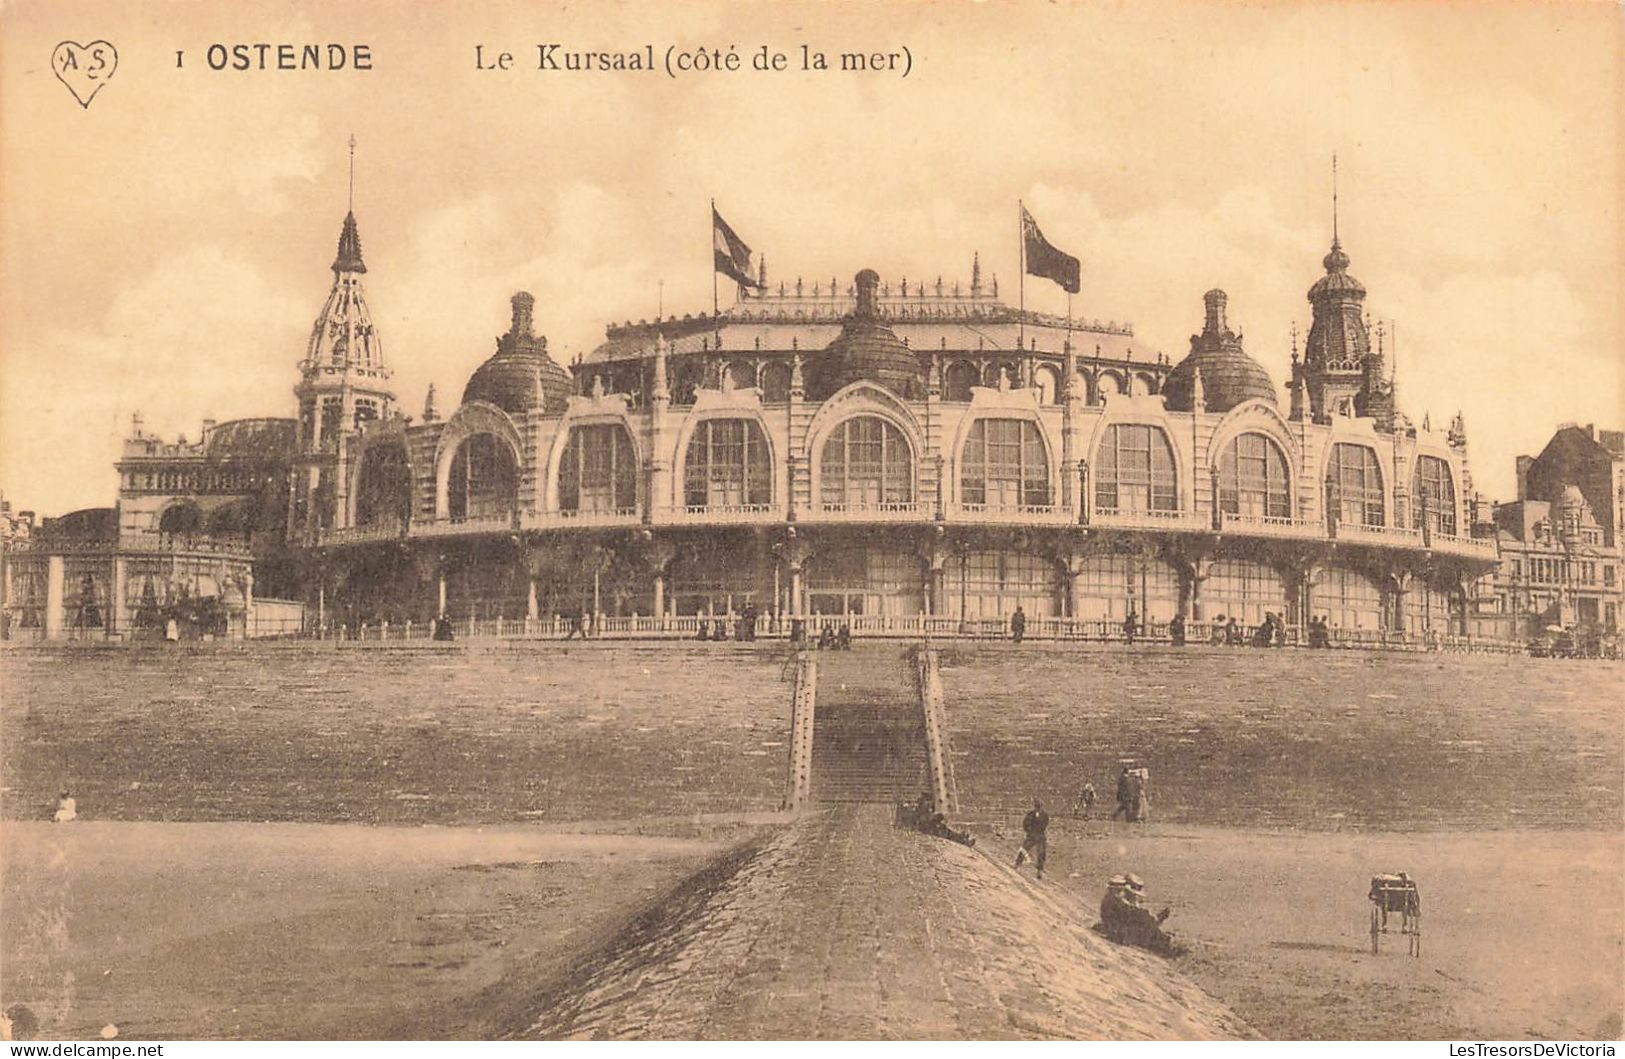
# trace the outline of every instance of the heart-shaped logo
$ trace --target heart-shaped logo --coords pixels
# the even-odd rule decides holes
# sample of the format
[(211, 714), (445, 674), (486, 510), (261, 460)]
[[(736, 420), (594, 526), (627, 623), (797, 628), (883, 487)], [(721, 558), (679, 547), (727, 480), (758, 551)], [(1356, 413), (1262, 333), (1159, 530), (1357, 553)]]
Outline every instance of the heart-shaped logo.
[(53, 51), (52, 62), (53, 71), (79, 102), (86, 109), (117, 68), (118, 58), (116, 48), (106, 40), (98, 40), (88, 44), (66, 41), (59, 43)]

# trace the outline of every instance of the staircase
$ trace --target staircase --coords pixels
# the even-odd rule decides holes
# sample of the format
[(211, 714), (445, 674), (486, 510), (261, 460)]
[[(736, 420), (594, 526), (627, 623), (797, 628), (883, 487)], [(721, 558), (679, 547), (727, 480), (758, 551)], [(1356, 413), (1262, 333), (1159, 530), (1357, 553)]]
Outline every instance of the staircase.
[(814, 800), (829, 803), (912, 801), (930, 788), (923, 716), (911, 668), (896, 647), (885, 646), (844, 652), (821, 652), (818, 657), (817, 703), (813, 730), (811, 793)]

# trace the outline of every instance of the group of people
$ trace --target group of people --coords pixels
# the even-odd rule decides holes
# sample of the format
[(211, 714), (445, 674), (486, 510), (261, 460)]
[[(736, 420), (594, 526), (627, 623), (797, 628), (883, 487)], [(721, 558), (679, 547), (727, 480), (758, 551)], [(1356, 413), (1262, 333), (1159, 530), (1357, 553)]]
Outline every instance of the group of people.
[(755, 604), (747, 601), (743, 606), (739, 614), (730, 621), (729, 617), (722, 616), (711, 618), (702, 617), (698, 623), (696, 638), (700, 640), (725, 641), (732, 639), (743, 642), (756, 640), (760, 614)]
[[(1115, 820), (1120, 816), (1128, 823), (1148, 823), (1150, 811), (1149, 786), (1149, 769), (1134, 761), (1125, 761), (1120, 764), (1120, 771), (1116, 787), (1116, 798), (1117, 806), (1110, 819)], [(1097, 792), (1092, 782), (1084, 781), (1076, 804), (1083, 820), (1091, 820), (1098, 797)]]
[(1232, 646), (1250, 645), (1256, 647), (1284, 646), (1286, 638), (1284, 620), (1275, 612), (1266, 612), (1263, 621), (1248, 634), (1234, 616), (1217, 615), (1213, 623), (1210, 643), (1215, 646), (1227, 645)]
[(1110, 878), (1100, 909), (1100, 932), (1115, 943), (1138, 946), (1166, 956), (1178, 956), (1184, 951), (1162, 927), (1171, 913), (1166, 907), (1154, 916), (1145, 905), (1145, 889), (1143, 881), (1132, 872)]
[[(1162, 927), (1171, 913), (1167, 908), (1154, 915), (1145, 905), (1145, 885), (1138, 876), (1130, 873), (1111, 877), (1101, 905), (1099, 931), (1113, 942), (1141, 947), (1165, 956), (1176, 956), (1185, 952)], [(927, 791), (912, 805), (903, 802), (897, 809), (897, 824), (923, 833), (974, 847), (975, 839), (967, 832), (954, 830)], [(1031, 861), (1039, 880), (1046, 876), (1049, 815), (1041, 799), (1036, 799), (1021, 821), (1023, 837), (1014, 859), (1014, 868), (1018, 870)], [(1149, 807), (1145, 792), (1149, 771), (1133, 762), (1125, 762), (1118, 784), (1118, 809), (1112, 816), (1123, 815), (1131, 821), (1144, 820)], [(1086, 810), (1094, 805), (1094, 788), (1086, 782), (1083, 797)]]

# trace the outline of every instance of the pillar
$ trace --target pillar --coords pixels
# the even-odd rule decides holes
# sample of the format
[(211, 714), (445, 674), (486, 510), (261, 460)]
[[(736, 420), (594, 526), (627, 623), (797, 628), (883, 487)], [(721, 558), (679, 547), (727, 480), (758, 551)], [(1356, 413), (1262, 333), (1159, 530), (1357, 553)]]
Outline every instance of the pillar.
[(50, 555), (47, 562), (47, 580), (46, 605), (44, 619), (44, 634), (47, 639), (58, 639), (62, 636), (63, 620), (64, 580), (65, 575), (64, 558), (60, 555)]
[(1188, 611), (1187, 618), (1192, 621), (1205, 621), (1205, 605), (1202, 598), (1201, 588), (1209, 576), (1212, 560), (1205, 558), (1193, 560), (1188, 566)]
[(128, 623), (125, 608), (127, 589), (127, 560), (121, 556), (115, 556), (113, 562), (112, 586), (104, 616), (104, 627), (108, 637), (125, 632)]
[(244, 617), (244, 639), (251, 638), (254, 626), (254, 577), (251, 569), (245, 572), (243, 581)]
[(539, 616), (538, 609), (537, 586), (535, 578), (528, 578), (526, 618), (527, 622), (535, 622)]
[(663, 620), (665, 616), (665, 597), (666, 577), (663, 569), (655, 571), (653, 578), (653, 609), (656, 617)]
[(437, 581), (437, 603), (436, 616), (447, 615), (447, 584), (444, 570), (439, 570), (436, 575)]

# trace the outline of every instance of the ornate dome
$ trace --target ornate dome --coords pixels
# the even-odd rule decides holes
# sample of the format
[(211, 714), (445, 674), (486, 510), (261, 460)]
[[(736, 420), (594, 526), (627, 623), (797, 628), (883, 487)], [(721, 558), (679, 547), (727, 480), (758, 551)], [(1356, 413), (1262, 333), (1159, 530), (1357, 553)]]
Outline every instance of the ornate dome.
[(820, 401), (855, 381), (866, 380), (879, 383), (905, 399), (923, 396), (925, 377), (918, 357), (879, 319), (876, 304), (879, 276), (872, 269), (864, 269), (855, 276), (856, 308), (844, 322), (841, 333), (813, 363), (811, 397)]
[(462, 396), (462, 402), (483, 401), (496, 405), (512, 415), (538, 411), (550, 414), (562, 412), (573, 387), (569, 376), (546, 352), (546, 339), (533, 334), (532, 315), (535, 299), (526, 291), (512, 295), (512, 320), (510, 331), (497, 339), (497, 352), (479, 367), (469, 379)]
[(1247, 400), (1260, 399), (1276, 404), (1277, 397), (1274, 383), (1265, 368), (1244, 352), (1240, 336), (1229, 330), (1225, 324), (1226, 293), (1215, 289), (1205, 294), (1205, 324), (1202, 334), (1191, 336), (1191, 352), (1169, 374), (1161, 388), (1170, 411), (1191, 411), (1196, 380), (1199, 371), (1205, 410), (1223, 413)]
[(1351, 260), (1342, 249), (1340, 243), (1334, 238), (1330, 251), (1322, 260), (1327, 273), (1313, 284), (1308, 293), (1309, 301), (1314, 302), (1324, 295), (1334, 293), (1351, 295), (1361, 299), (1367, 291), (1359, 281), (1346, 272)]

